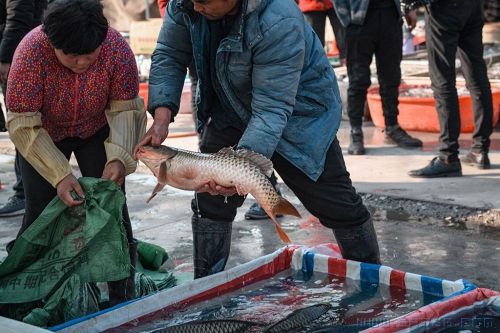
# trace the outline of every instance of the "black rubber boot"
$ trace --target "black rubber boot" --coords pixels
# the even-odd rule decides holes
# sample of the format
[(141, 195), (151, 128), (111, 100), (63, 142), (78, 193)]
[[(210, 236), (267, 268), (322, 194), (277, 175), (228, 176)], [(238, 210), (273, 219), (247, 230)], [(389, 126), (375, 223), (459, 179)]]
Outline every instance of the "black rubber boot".
[(136, 298), (135, 275), (136, 271), (137, 251), (138, 242), (135, 238), (134, 241), (129, 244), (129, 252), (131, 261), (130, 276), (124, 279), (116, 281), (108, 281), (109, 298), (109, 302), (110, 306), (114, 306), (120, 303), (132, 300)]
[(350, 143), (348, 149), (348, 154), (355, 155), (361, 155), (365, 154), (365, 150), (363, 140), (363, 135), (362, 128), (357, 126), (353, 126), (351, 130), (350, 137)]
[(223, 271), (228, 260), (230, 251), (231, 241), (232, 222), (225, 222), (204, 218), (192, 217), (193, 242), (194, 252), (193, 251), (194, 271), (194, 277), (195, 279), (214, 274)]
[(378, 242), (372, 219), (371, 218), (360, 226), (354, 228), (333, 230), (334, 235), (341, 251), (342, 256), (345, 259), (368, 263), (381, 264)]

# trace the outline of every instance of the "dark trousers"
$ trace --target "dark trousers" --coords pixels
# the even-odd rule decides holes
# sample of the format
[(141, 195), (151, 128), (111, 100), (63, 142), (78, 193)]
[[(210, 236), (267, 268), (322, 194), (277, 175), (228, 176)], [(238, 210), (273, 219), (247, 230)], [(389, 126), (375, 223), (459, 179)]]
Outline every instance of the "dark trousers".
[(493, 113), (491, 89), (483, 56), (482, 29), (484, 24), (483, 11), (483, 2), (479, 0), (441, 0), (427, 6), (426, 15), (426, 38), (431, 84), (435, 99), (440, 125), (440, 156), (446, 161), (452, 162), (458, 161), (459, 145), (458, 141), (461, 126), (459, 106), (456, 87), (455, 59), (457, 52), (461, 62), (461, 69), (465, 78), (467, 87), (471, 95), (475, 127), (474, 129), (472, 150), (478, 152), (483, 151), (488, 153), (490, 144), (490, 136), (492, 132)]
[(339, 58), (346, 58), (346, 34), (345, 29), (342, 25), (336, 13), (334, 7), (330, 9), (325, 11), (316, 11), (304, 12), (304, 16), (320, 40), (323, 46), (325, 45), (325, 31), (326, 17), (328, 17), (334, 33), (337, 46), (339, 50)]
[[(327, 152), (325, 169), (317, 181), (312, 180), (278, 153), (274, 153), (271, 159), (277, 172), (281, 177), (286, 185), (290, 188), (309, 212), (320, 220), (324, 226), (333, 229), (344, 229), (361, 225), (370, 218), (370, 214), (352, 185), (349, 174), (346, 168), (339, 142), (335, 139)], [(199, 193), (192, 202), (192, 209), (196, 216), (221, 221), (230, 222), (234, 220), (238, 209), (243, 203), (246, 197), (235, 195), (227, 198), (227, 203), (223, 196), (213, 196), (207, 193)], [(218, 151), (222, 148), (236, 145), (243, 134), (235, 128), (227, 128), (223, 130), (219, 130), (210, 122), (206, 127), (200, 144), (201, 152), (213, 153)]]
[[(104, 142), (109, 135), (109, 127), (107, 125), (89, 138), (85, 139), (75, 138), (68, 138), (55, 143), (58, 149), (69, 159), (73, 152), (81, 172), (84, 177), (90, 177), (101, 178), (107, 160), (104, 146)], [(24, 181), (24, 185), (26, 201), (25, 213), (20, 231), (19, 230), (18, 237), (40, 216), (42, 212), (57, 194), (57, 190), (36, 171), (23, 156), (19, 154), (20, 166)], [(123, 208), (123, 222), (127, 234), (127, 238), (129, 243), (133, 241), (131, 224), (126, 203)], [(122, 189), (125, 194), (125, 184), (122, 184)]]
[(349, 81), (347, 111), (351, 126), (361, 126), (365, 107), (367, 90), (371, 84), (371, 76), (370, 65), (375, 53), (376, 65), (383, 111), (386, 126), (397, 125), (398, 107), (398, 90), (401, 78), (400, 64), (402, 59), (402, 24), (399, 18), (396, 6), (387, 8), (375, 9), (369, 9), (363, 25), (350, 24), (346, 29), (347, 53), (347, 66)]
[[(15, 161), (14, 168), (16, 177), (16, 181), (13, 187), (14, 193), (15, 191), (14, 196), (19, 198), (21, 199), (25, 199), (24, 188), (20, 170), (19, 159), (20, 154), (16, 148), (15, 153)], [(7, 106), (6, 102), (7, 82), (4, 82), (1, 86), (4, 97), (4, 102)], [(2, 110), (1, 114), (0, 123), (3, 122), (5, 126), (6, 119), (5, 121), (5, 119)]]

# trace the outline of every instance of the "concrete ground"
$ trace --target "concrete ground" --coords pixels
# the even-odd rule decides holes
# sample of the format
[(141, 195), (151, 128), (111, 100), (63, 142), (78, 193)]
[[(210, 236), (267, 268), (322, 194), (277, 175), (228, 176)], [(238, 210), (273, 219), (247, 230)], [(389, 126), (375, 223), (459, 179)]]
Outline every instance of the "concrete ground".
[[(410, 133), (424, 142), (424, 148), (415, 150), (405, 150), (384, 143), (384, 133), (370, 122), (365, 122), (364, 129), (367, 154), (362, 156), (353, 156), (346, 154), (349, 141), (349, 125), (344, 121), (341, 126), (338, 137), (344, 152), (344, 157), (354, 185), (370, 202), (369, 206), (373, 213), (383, 263), (398, 270), (450, 280), (465, 279), (481, 287), (500, 290), (500, 241), (498, 236), (499, 224), (475, 219), (461, 223), (448, 219), (423, 218), (416, 218), (405, 212), (405, 207), (395, 210), (385, 208), (381, 203), (389, 198), (402, 198), (422, 207), (425, 216), (426, 205), (441, 203), (449, 206), (451, 210), (464, 206), (470, 208), (471, 215), (496, 214), (500, 212), (499, 188), (500, 182), (500, 129), (498, 125), (493, 135), (490, 156), (493, 167), (489, 170), (480, 170), (464, 165), (462, 178), (413, 179), (406, 175), (409, 170), (423, 167), (436, 155), (438, 133)], [(192, 263), (191, 209), (189, 205), (194, 193), (167, 187), (148, 204), (145, 204), (157, 181), (144, 165), (140, 165), (137, 172), (127, 178), (127, 198), (136, 238), (162, 246), (180, 267), (189, 267)], [(271, 220), (245, 220), (244, 213), (253, 201), (250, 197), (238, 213), (233, 228), (231, 257), (227, 267), (232, 267), (286, 246), (278, 238)], [(278, 219), (281, 225), (291, 238), (293, 244), (307, 245), (311, 246), (335, 241), (331, 230), (324, 228), (303, 207), (295, 196), (283, 185), (283, 195), (298, 208), (303, 218), (286, 216)], [(13, 162), (14, 150), (7, 133), (0, 133), (0, 178), (3, 188), (0, 192), (0, 204), (4, 204), (13, 193), (12, 186), (15, 180)], [(171, 127), (171, 133), (182, 137), (166, 139), (165, 145), (197, 151), (197, 136), (182, 136), (194, 130), (190, 114), (180, 114)], [(0, 257), (6, 256), (5, 245), (14, 238), (21, 223), (22, 216), (0, 218)], [(471, 134), (461, 134), (461, 152), (470, 148)]]

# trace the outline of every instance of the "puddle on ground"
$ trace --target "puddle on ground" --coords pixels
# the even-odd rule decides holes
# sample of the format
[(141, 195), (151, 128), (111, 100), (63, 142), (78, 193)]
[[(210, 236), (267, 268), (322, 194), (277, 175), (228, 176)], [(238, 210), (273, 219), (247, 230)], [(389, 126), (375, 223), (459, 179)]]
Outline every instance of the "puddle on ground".
[(165, 327), (183, 324), (194, 321), (235, 320), (257, 323), (261, 325), (251, 329), (251, 332), (262, 332), (267, 328), (283, 319), (297, 309), (305, 309), (320, 304), (330, 304), (330, 309), (318, 319), (301, 322), (300, 327), (292, 332), (305, 332), (318, 328), (333, 325), (372, 325), (392, 319), (408, 313), (440, 299), (439, 297), (394, 287), (357, 281), (350, 279), (322, 273), (315, 273), (310, 276), (304, 276), (304, 273), (289, 269), (277, 274), (273, 277), (244, 287), (209, 300), (192, 304), (183, 304), (168, 313), (155, 314), (156, 318), (151, 317), (134, 321), (134, 327), (119, 327), (105, 332), (148, 332)]
[(500, 238), (500, 228), (493, 226), (489, 226), (479, 222), (471, 221), (460, 221), (454, 218), (439, 219), (430, 217), (415, 216), (402, 211), (394, 210), (384, 210), (375, 208), (372, 206), (368, 207), (375, 220), (394, 221), (416, 223), (422, 225), (435, 226), (440, 227), (453, 228), (454, 230), (465, 231), (470, 234), (482, 236), (486, 236), (489, 238)]

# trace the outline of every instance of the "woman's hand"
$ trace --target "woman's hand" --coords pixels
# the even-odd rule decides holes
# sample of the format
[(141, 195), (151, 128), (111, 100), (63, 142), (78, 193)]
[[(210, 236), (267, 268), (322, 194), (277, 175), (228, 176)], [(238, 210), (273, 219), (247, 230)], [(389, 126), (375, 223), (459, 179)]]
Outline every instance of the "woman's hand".
[(125, 180), (126, 171), (125, 167), (122, 162), (118, 160), (115, 160), (110, 162), (105, 166), (101, 178), (113, 181), (117, 182), (116, 183), (117, 187), (121, 187)]
[(171, 110), (165, 107), (160, 107), (155, 110), (154, 122), (142, 139), (134, 148), (134, 157), (137, 161), (136, 155), (140, 147), (144, 146), (149, 144), (153, 146), (160, 146), (167, 137), (171, 118)]
[(83, 203), (83, 200), (74, 200), (70, 192), (75, 191), (78, 196), (82, 198), (85, 198), (84, 192), (75, 176), (72, 174), (70, 174), (64, 178), (57, 185), (56, 190), (57, 188), (57, 193), (60, 199), (69, 207), (77, 206)]
[(231, 196), (237, 193), (236, 187), (226, 187), (216, 184), (215, 180), (211, 180), (205, 184), (203, 188), (197, 190), (197, 193), (201, 193), (206, 192), (210, 193), (212, 195), (221, 195), (226, 197)]

